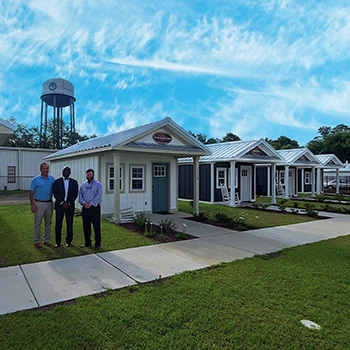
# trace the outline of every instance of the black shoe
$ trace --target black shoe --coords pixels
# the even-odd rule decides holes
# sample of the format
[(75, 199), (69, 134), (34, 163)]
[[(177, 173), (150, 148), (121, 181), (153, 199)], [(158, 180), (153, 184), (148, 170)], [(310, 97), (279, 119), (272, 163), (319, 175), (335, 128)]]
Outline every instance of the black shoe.
[(86, 245), (84, 244), (79, 247), (81, 248), (90, 247), (91, 245), (92, 244)]
[(67, 248), (71, 246), (71, 243), (66, 243), (65, 245)]
[(100, 246), (97, 246), (96, 244), (95, 249), (96, 251), (100, 250)]
[(55, 248), (59, 248), (61, 245), (62, 244), (55, 244)]

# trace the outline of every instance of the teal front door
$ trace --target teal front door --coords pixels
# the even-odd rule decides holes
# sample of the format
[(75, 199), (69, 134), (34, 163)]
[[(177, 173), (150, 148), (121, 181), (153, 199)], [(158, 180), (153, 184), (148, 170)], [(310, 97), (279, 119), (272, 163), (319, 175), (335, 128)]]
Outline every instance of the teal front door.
[(168, 164), (153, 164), (153, 202), (152, 211), (155, 213), (165, 213), (169, 211), (169, 199), (168, 190), (169, 192), (168, 185)]

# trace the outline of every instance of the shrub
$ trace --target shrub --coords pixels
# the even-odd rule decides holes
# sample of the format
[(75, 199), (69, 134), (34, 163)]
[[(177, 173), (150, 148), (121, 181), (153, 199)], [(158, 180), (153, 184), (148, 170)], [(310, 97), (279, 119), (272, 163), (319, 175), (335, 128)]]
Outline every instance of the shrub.
[(246, 222), (244, 216), (230, 216), (224, 213), (218, 212), (214, 214), (215, 219), (220, 222), (226, 227), (230, 228), (243, 229), (246, 227)]
[(161, 227), (163, 232), (166, 234), (176, 230), (177, 229), (177, 225), (174, 220), (170, 218), (167, 218), (160, 221), (160, 227)]
[(202, 211), (201, 210), (198, 214), (194, 213), (193, 216), (195, 220), (200, 221), (204, 221), (208, 220), (209, 216), (210, 215), (206, 212)]
[(295, 208), (299, 208), (299, 203), (296, 201), (293, 202), (293, 207)]
[(305, 203), (305, 209), (308, 215), (312, 217), (318, 217), (319, 213), (314, 210), (315, 207), (316, 206), (310, 203)]
[(286, 206), (286, 202), (289, 200), (285, 199), (282, 199), (276, 204), (277, 206), (282, 212), (285, 211), (287, 204)]
[(140, 213), (135, 214), (133, 218), (133, 221), (140, 229), (145, 230), (146, 225), (149, 221), (150, 220), (146, 217), (144, 212), (140, 212)]

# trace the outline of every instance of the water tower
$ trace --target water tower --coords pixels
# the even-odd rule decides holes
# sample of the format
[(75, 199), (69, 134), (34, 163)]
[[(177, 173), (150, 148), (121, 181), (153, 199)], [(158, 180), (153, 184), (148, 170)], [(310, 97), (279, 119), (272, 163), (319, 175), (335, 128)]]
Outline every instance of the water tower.
[(40, 136), (40, 147), (47, 147), (46, 142), (47, 138), (48, 118), (48, 106), (53, 107), (53, 146), (58, 149), (62, 149), (63, 128), (64, 124), (63, 113), (63, 109), (67, 110), (69, 106), (70, 126), (70, 132), (75, 132), (75, 118), (74, 103), (76, 100), (74, 96), (74, 86), (69, 81), (59, 78), (51, 79), (43, 83), (42, 87), (41, 104), (41, 113)]

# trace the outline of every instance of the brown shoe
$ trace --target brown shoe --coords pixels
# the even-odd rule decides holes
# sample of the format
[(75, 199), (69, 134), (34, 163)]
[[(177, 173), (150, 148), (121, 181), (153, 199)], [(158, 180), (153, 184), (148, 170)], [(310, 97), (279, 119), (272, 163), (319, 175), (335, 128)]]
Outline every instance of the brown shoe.
[(46, 246), (50, 246), (50, 243), (48, 242), (44, 242), (45, 247)]
[(33, 245), (37, 248), (41, 248), (42, 247), (40, 243), (36, 243)]

